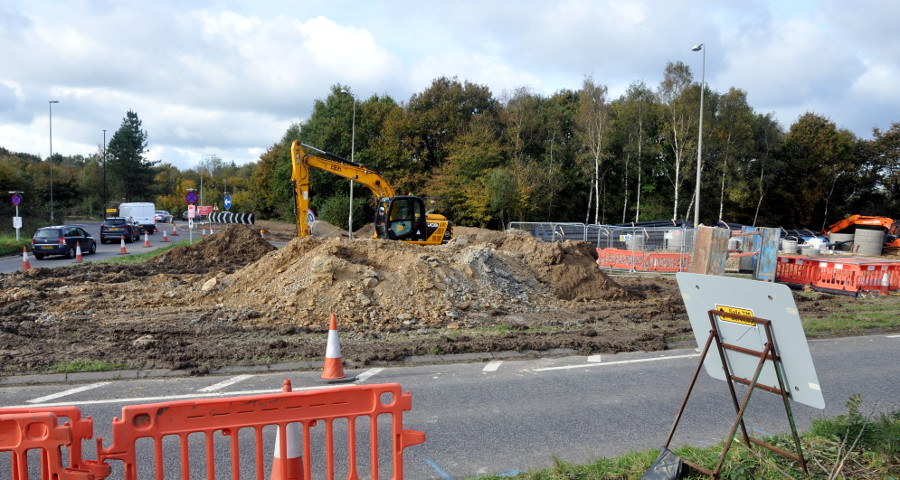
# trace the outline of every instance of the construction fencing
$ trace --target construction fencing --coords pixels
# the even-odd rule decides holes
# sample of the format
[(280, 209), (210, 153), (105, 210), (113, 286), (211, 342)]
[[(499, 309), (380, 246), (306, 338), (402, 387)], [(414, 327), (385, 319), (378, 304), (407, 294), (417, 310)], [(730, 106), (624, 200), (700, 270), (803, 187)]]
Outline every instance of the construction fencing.
[(340, 478), (403, 479), (403, 449), (426, 441), (424, 432), (403, 429), (402, 413), (411, 409), (411, 396), (395, 384), (345, 386), (319, 390), (292, 392), (288, 380), (282, 393), (227, 398), (177, 401), (123, 407), (121, 418), (112, 422), (112, 443), (104, 448), (102, 438), (96, 438), (97, 460), (83, 459), (82, 444), (93, 437), (93, 421), (83, 417), (78, 407), (0, 409), (0, 466), (10, 474), (0, 471), (3, 479), (24, 480), (28, 478), (86, 480), (113, 478), (131, 480), (142, 478), (168, 479), (225, 478), (285, 479)]
[(671, 272), (689, 271), (694, 245), (694, 229), (683, 227), (630, 227), (595, 225), (575, 223), (529, 222), (510, 222), (508, 229), (527, 231), (537, 238), (547, 242), (574, 240), (590, 242), (597, 248), (598, 256), (597, 262), (601, 267), (634, 271)]

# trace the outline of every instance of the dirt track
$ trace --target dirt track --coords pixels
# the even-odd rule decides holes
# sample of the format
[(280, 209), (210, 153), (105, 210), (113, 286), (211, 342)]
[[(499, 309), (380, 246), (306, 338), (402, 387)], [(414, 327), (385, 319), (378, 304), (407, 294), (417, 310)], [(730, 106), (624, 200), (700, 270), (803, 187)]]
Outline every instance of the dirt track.
[[(670, 340), (689, 337), (690, 327), (673, 277), (608, 277), (594, 267), (592, 246), (581, 242), (544, 243), (527, 236), (509, 236), (486, 230), (458, 228), (456, 240), (441, 247), (422, 247), (396, 242), (318, 238), (294, 239), (278, 250), (248, 227), (235, 224), (193, 245), (177, 248), (146, 262), (128, 266), (92, 263), (0, 275), (0, 359), (4, 374), (34, 373), (78, 362), (104, 362), (122, 369), (184, 369), (198, 374), (226, 365), (258, 365), (323, 358), (329, 313), (338, 314), (343, 359), (350, 365), (403, 361), (407, 356), (452, 353), (515, 351), (539, 353), (561, 348), (587, 353), (665, 349)], [(822, 316), (841, 307), (847, 298), (824, 295), (813, 301), (799, 302), (803, 316)], [(265, 240), (289, 240), (292, 227), (269, 224)]]

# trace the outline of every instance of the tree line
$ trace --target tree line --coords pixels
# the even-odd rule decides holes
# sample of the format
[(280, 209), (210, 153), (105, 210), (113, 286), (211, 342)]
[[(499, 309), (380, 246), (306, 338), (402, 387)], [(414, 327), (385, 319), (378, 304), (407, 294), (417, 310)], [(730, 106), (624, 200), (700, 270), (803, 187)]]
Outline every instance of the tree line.
[[(237, 211), (256, 213), (259, 218), (294, 220), (289, 147), (293, 139), (359, 162), (381, 173), (399, 192), (438, 198), (443, 210), (457, 225), (501, 228), (510, 221), (548, 221), (605, 224), (660, 220), (691, 220), (698, 200), (701, 223), (709, 225), (721, 220), (738, 224), (819, 230), (851, 214), (900, 217), (900, 122), (883, 131), (874, 128), (872, 139), (861, 139), (813, 111), (800, 116), (785, 132), (770, 114), (754, 111), (744, 90), (733, 87), (722, 93), (706, 87), (704, 98), (699, 200), (696, 196), (701, 87), (683, 62), (669, 62), (659, 85), (652, 87), (635, 80), (620, 98), (610, 98), (607, 87), (586, 76), (579, 90), (562, 90), (544, 97), (523, 87), (496, 97), (486, 86), (447, 77), (436, 78), (427, 89), (401, 103), (384, 94), (357, 99), (348, 86), (335, 84), (324, 98), (315, 100), (310, 118), (291, 126), (254, 162), (240, 166), (206, 155), (197, 167), (182, 171), (165, 162), (145, 159), (148, 136), (135, 112), (129, 111), (104, 152), (84, 157), (57, 154), (46, 160), (0, 149), (0, 188), (25, 191), (33, 214), (41, 219), (49, 209), (50, 163), (53, 169), (54, 207), (68, 216), (99, 215), (123, 201), (151, 200), (175, 214), (184, 210), (186, 189), (203, 187), (205, 204), (221, 203), (227, 190)], [(349, 180), (313, 170), (311, 206), (320, 218), (346, 228), (349, 208)], [(372, 195), (359, 187), (353, 192), (354, 229), (371, 220)]]

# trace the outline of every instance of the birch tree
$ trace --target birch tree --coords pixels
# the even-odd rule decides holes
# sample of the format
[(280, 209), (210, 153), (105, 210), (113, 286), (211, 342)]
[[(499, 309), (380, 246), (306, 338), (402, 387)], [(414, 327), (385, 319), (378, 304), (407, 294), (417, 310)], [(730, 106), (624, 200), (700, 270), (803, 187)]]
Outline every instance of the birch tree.
[(591, 182), (587, 208), (586, 223), (590, 223), (591, 209), (593, 204), (594, 219), (593, 224), (599, 223), (600, 207), (600, 169), (604, 154), (604, 142), (606, 135), (606, 125), (609, 113), (609, 106), (607, 100), (607, 86), (596, 84), (591, 76), (584, 80), (582, 89), (579, 95), (576, 117), (576, 134), (584, 149), (586, 159), (585, 166), (590, 169)]
[(666, 110), (666, 120), (661, 136), (667, 144), (674, 175), (672, 179), (673, 191), (672, 221), (678, 219), (681, 186), (683, 182), (682, 165), (686, 154), (687, 140), (695, 129), (695, 116), (691, 113), (694, 109), (689, 107), (694, 106), (686, 101), (684, 93), (691, 83), (692, 75), (689, 67), (682, 62), (668, 62), (665, 69), (664, 78), (659, 87), (657, 95)]

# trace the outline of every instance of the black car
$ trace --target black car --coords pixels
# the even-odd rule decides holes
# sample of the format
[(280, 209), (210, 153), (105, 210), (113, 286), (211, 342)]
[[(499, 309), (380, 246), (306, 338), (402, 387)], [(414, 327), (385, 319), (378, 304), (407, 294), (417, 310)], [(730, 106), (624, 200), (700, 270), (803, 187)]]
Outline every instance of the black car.
[(35, 233), (32, 239), (32, 250), (36, 259), (41, 260), (46, 256), (57, 255), (65, 256), (69, 258), (75, 258), (77, 254), (77, 249), (79, 245), (82, 253), (92, 254), (96, 253), (96, 243), (92, 236), (85, 231), (82, 227), (74, 225), (63, 225), (39, 228)]
[(101, 243), (106, 243), (109, 241), (121, 241), (123, 237), (126, 243), (132, 243), (140, 238), (141, 227), (131, 219), (127, 219), (123, 217), (110, 217), (105, 219), (100, 228), (100, 239)]

